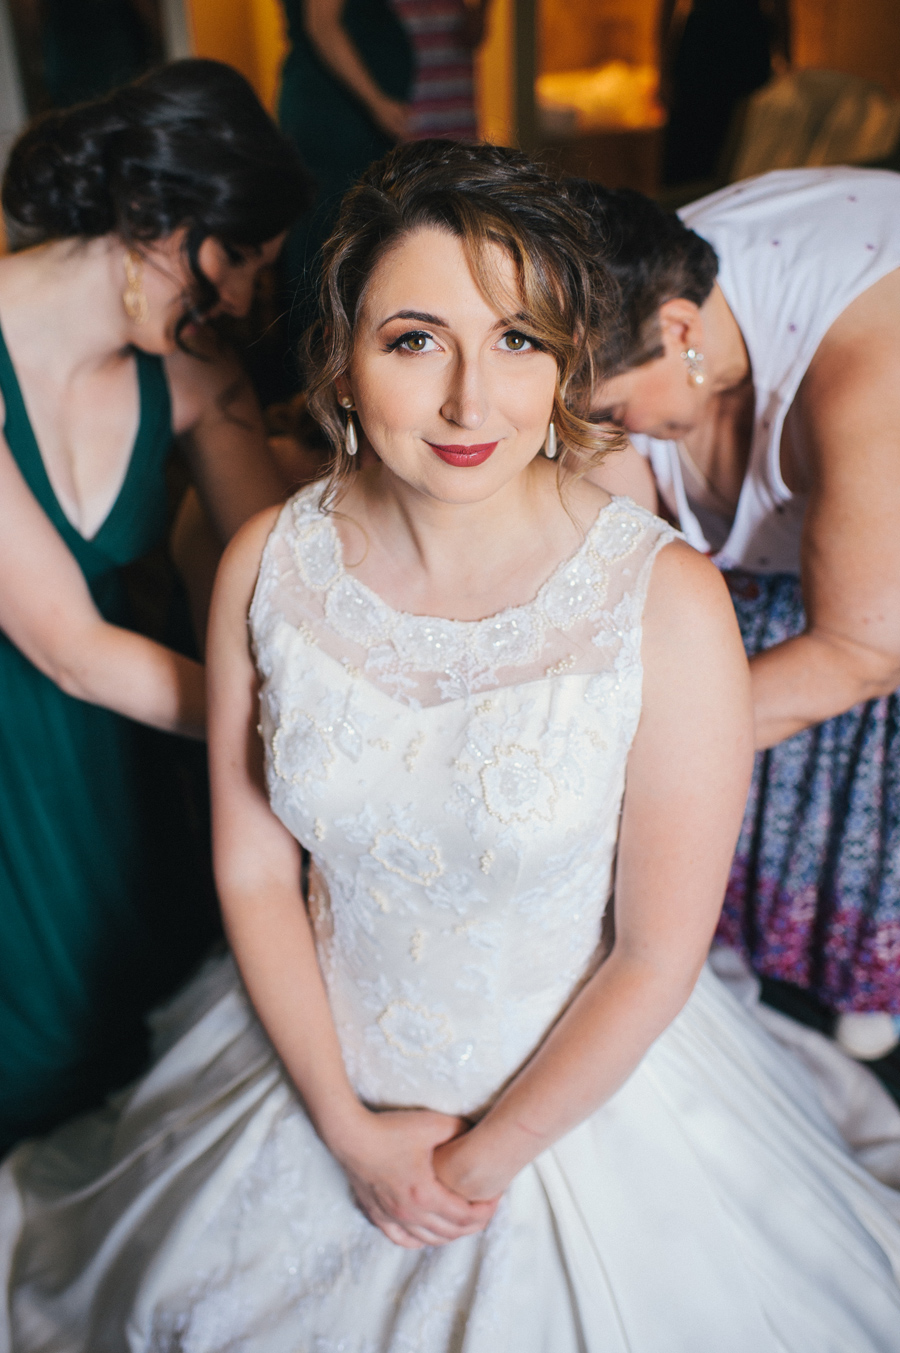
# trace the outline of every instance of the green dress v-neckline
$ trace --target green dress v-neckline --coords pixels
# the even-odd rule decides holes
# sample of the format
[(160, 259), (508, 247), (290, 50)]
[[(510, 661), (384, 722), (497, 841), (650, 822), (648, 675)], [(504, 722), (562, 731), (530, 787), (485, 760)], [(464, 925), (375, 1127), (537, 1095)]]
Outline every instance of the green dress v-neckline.
[[(158, 493), (146, 494), (148, 477), (155, 487), (161, 465), (171, 446), (171, 402), (162, 360), (133, 348), (138, 380), (139, 413), (138, 424), (124, 476), (116, 496), (96, 532), (90, 538), (82, 534), (65, 513), (54, 490), (30, 420), (21, 387), (3, 332), (0, 326), (0, 385), (6, 405), (4, 429), (6, 440), (28, 487), (82, 568), (88, 578), (136, 557), (151, 547), (165, 524), (158, 509)], [(156, 510), (141, 512), (152, 503)]]

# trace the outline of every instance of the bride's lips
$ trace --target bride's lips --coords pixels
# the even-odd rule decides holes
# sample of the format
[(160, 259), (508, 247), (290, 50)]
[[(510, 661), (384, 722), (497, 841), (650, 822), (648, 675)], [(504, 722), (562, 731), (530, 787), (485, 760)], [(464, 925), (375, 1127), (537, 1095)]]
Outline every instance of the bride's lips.
[(436, 454), (446, 463), (455, 466), (476, 466), (485, 462), (494, 451), (499, 442), (495, 441), (489, 443), (466, 445), (457, 444), (447, 445), (428, 443)]

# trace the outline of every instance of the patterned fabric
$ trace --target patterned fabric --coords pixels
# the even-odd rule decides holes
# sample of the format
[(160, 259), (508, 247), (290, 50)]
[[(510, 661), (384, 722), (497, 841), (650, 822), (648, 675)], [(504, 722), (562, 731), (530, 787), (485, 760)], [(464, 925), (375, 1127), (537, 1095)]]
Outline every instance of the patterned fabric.
[[(900, 1011), (900, 701), (897, 693), (883, 699), (870, 701), (759, 754), (718, 935), (720, 941), (742, 951), (759, 973), (805, 988), (836, 1012)], [(791, 574), (759, 575), (736, 570), (726, 574), (748, 655), (752, 656), (804, 631), (805, 621), (800, 580)]]
[(461, 39), (461, 29), (468, 10), (464, 0), (394, 0), (393, 7), (410, 34), (416, 57), (416, 77), (412, 97), (412, 134), (415, 139), (438, 137), (455, 140), (475, 140), (478, 136), (474, 102), (473, 52)]

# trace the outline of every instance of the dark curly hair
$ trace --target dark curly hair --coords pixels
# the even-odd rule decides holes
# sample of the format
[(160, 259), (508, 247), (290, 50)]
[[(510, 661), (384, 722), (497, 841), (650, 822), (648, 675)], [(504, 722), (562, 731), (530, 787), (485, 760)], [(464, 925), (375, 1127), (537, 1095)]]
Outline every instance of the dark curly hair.
[(701, 306), (712, 291), (718, 270), (718, 259), (711, 245), (682, 223), (677, 215), (667, 212), (641, 193), (626, 189), (612, 190), (585, 179), (568, 179), (565, 184), (570, 195), (589, 216), (592, 253), (605, 264), (618, 290), (618, 301), (613, 322), (602, 327), (595, 358), (601, 379), (643, 364), (663, 354), (658, 319), (659, 307), (670, 299), (685, 298)]
[(189, 59), (168, 64), (98, 100), (44, 115), (31, 124), (13, 146), (3, 182), (2, 203), (14, 227), (19, 227), (27, 241), (116, 235), (137, 248), (186, 228), (185, 249), (195, 282), (192, 311), (180, 324), (203, 319), (218, 302), (218, 291), (199, 266), (198, 251), (205, 238), (215, 237), (236, 262), (244, 249), (260, 246), (286, 230), (311, 201), (310, 181), (295, 151), (267, 115), (247, 81), (232, 67), (211, 60)]
[[(413, 230), (430, 227), (445, 230), (462, 240), (473, 274), (486, 297), (507, 312), (557, 360), (558, 380), (553, 416), (568, 468), (588, 469), (621, 444), (620, 434), (589, 421), (594, 352), (599, 342), (598, 328), (610, 321), (610, 290), (602, 263), (592, 260), (588, 218), (560, 183), (518, 151), (501, 147), (426, 140), (402, 145), (371, 166), (345, 197), (334, 231), (324, 247), (319, 317), (304, 337), (310, 410), (321, 423), (336, 451), (329, 499), (337, 493), (350, 468), (339, 455), (344, 426), (333, 383), (349, 366), (357, 321), (372, 275), (383, 256)], [(518, 287), (515, 297), (501, 294), (490, 252), (498, 244), (514, 261)]]

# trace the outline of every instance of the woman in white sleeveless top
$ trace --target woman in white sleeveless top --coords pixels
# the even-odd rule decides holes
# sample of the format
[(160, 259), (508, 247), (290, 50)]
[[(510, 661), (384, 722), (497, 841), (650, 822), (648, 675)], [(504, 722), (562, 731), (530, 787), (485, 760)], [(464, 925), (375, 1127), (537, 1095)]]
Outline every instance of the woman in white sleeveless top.
[(682, 210), (683, 224), (637, 194), (581, 187), (603, 249), (623, 291), (624, 320), (600, 357), (608, 375), (596, 392), (595, 409), (620, 423), (652, 466), (661, 498), (688, 538), (725, 570), (751, 660), (759, 756), (718, 936), (744, 952), (759, 973), (805, 988), (838, 1015), (838, 1040), (859, 1056), (878, 1057), (896, 1043), (900, 998), (900, 667), (900, 177), (886, 172), (838, 168), (776, 172), (731, 186)]

